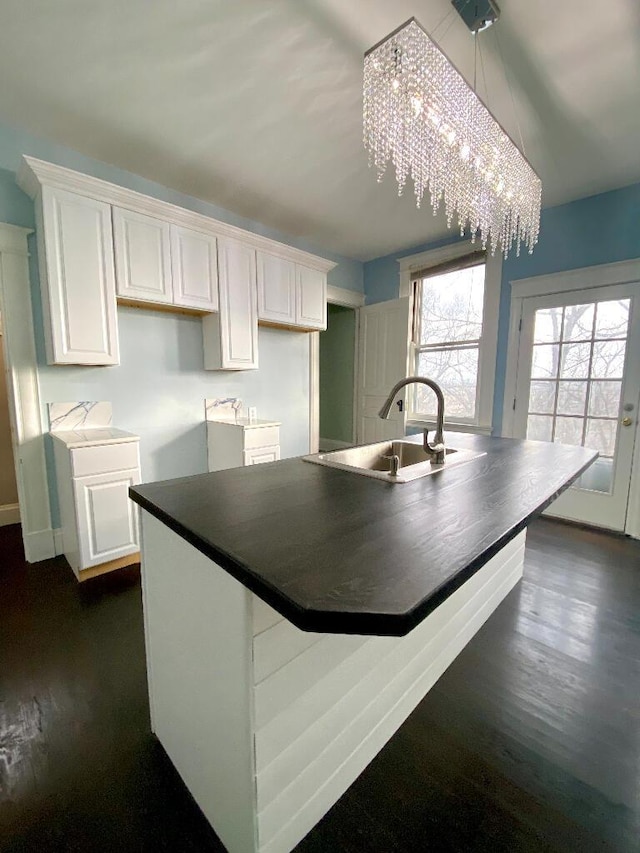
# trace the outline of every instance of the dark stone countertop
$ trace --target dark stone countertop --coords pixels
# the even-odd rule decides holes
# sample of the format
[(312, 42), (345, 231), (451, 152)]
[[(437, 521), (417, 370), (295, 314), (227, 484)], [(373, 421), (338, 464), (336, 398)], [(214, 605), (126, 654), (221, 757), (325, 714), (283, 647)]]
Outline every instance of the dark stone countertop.
[(309, 631), (404, 636), (490, 559), (587, 468), (597, 454), (584, 448), (512, 439), (492, 438), (445, 432), (446, 444), (487, 452), (475, 460), (408, 483), (396, 484), (306, 462), (300, 458), (140, 485), (129, 490), (132, 499), (253, 591), (298, 627)]

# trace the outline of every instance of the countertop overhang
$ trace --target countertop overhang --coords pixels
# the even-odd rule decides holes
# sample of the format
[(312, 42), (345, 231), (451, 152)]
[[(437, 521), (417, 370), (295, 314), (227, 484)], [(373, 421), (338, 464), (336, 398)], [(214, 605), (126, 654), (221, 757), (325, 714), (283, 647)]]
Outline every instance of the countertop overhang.
[(129, 489), (133, 500), (224, 569), (302, 630), (333, 633), (404, 636), (487, 562), (582, 474), (597, 456), (593, 450), (556, 444), (445, 432), (446, 443), (487, 453), (463, 465), (409, 483), (393, 484), (295, 459), (146, 484)]

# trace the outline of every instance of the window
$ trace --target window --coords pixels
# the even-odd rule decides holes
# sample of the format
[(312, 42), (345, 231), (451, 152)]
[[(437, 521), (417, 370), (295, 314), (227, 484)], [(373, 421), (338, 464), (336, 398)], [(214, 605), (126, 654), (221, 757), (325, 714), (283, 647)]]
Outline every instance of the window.
[[(483, 253), (476, 253), (422, 272), (415, 281), (414, 330), (415, 374), (432, 378), (442, 387), (445, 396), (447, 420), (460, 423), (479, 424), (479, 414), (481, 353), (485, 304), (485, 282), (486, 260)], [(436, 414), (436, 399), (434, 394), (425, 386), (415, 386), (412, 417), (418, 419), (433, 419)]]

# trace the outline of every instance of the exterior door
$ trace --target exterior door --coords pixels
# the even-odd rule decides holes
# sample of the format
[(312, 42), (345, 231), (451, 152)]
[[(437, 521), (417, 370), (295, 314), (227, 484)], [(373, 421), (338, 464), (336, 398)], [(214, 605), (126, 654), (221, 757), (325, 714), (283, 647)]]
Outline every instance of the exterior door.
[(637, 284), (625, 284), (523, 299), (514, 423), (516, 435), (531, 439), (586, 446), (599, 451), (599, 457), (574, 485), (551, 505), (548, 514), (620, 531), (624, 531), (629, 495), (640, 390), (640, 299)]
[(409, 298), (400, 298), (361, 308), (358, 350), (358, 403), (357, 440), (359, 444), (375, 442), (404, 436), (406, 417), (405, 389), (399, 394), (387, 421), (378, 418), (378, 412), (394, 384), (407, 376), (408, 345), (410, 326)]

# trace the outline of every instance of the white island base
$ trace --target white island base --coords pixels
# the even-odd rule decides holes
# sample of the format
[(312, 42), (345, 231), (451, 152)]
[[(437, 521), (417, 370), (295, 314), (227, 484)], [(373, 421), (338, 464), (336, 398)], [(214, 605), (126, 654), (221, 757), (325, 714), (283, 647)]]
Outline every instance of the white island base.
[(521, 532), (408, 635), (400, 638), (307, 633), (299, 630), (230, 575), (147, 512), (143, 510), (143, 599), (152, 728), (196, 801), (230, 853), (287, 853), (304, 837), (366, 767), (522, 576), (526, 531)]

